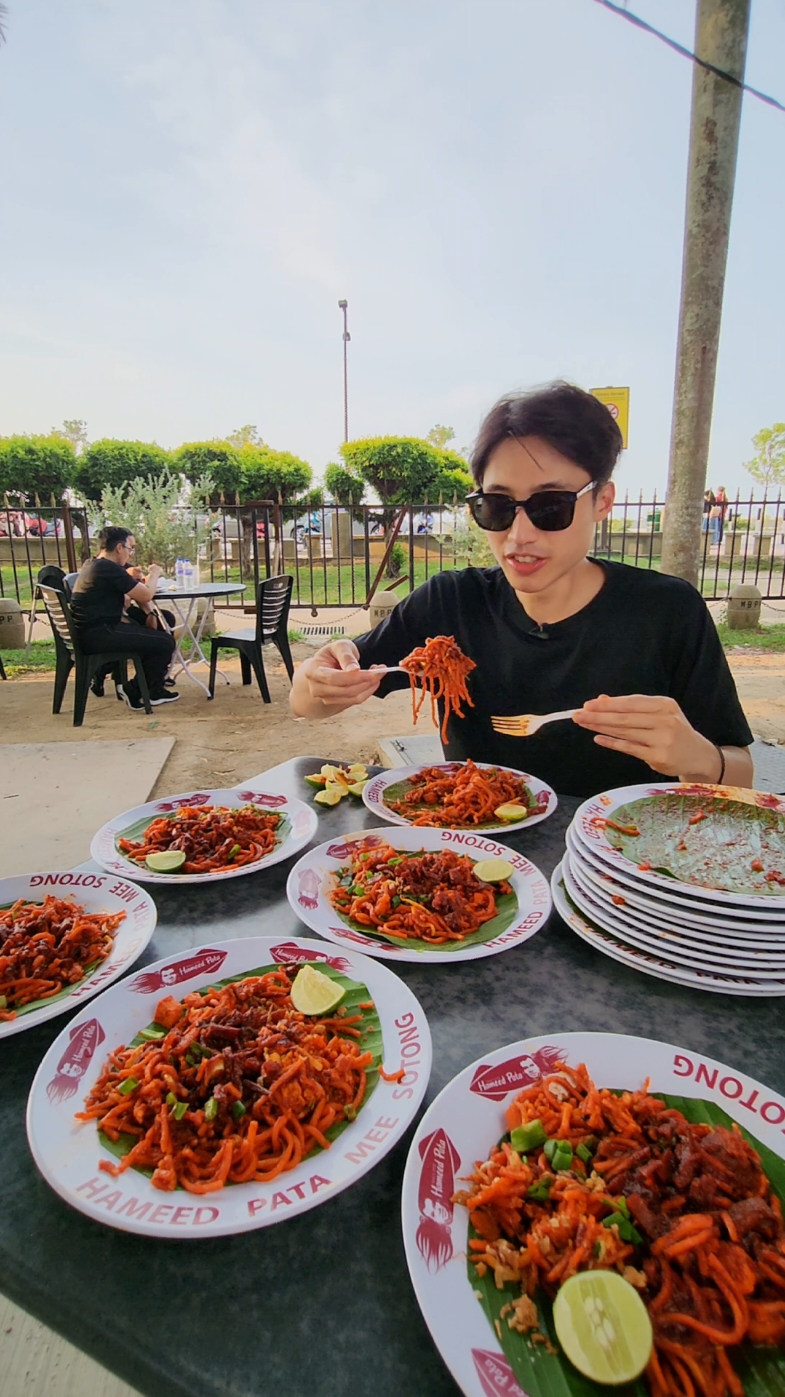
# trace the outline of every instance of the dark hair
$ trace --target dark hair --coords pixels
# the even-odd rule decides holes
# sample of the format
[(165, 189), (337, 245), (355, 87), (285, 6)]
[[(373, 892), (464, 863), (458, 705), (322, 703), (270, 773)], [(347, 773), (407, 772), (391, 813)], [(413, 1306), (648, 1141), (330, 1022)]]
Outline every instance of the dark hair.
[(113, 552), (119, 544), (126, 543), (127, 539), (133, 536), (132, 531), (124, 527), (118, 526), (106, 526), (100, 532), (98, 536), (98, 542), (101, 550), (107, 552)]
[(603, 484), (610, 479), (622, 448), (622, 433), (606, 406), (589, 393), (567, 382), (559, 381), (526, 393), (510, 394), (499, 400), (483, 421), (471, 458), (471, 468), (476, 485), (481, 486), (491, 452), (505, 439), (538, 436), (561, 454), (588, 472), (595, 485)]

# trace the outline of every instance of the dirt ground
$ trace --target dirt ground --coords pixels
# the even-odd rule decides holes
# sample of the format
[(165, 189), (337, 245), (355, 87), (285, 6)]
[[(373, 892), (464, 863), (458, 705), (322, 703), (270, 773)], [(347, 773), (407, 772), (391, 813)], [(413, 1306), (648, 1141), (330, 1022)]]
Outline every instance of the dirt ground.
[[(295, 755), (312, 754), (369, 762), (374, 761), (379, 738), (413, 733), (408, 693), (396, 693), (383, 701), (377, 699), (326, 722), (294, 721), (287, 706), (288, 680), (282, 664), (272, 662), (273, 652), (267, 652), (267, 673), (273, 703), (264, 705), (256, 686), (242, 687), (238, 660), (225, 659), (222, 665), (231, 683), (218, 683), (215, 700), (209, 703), (201, 689), (187, 679), (179, 678), (180, 701), (167, 708), (154, 710), (152, 718), (132, 713), (108, 691), (104, 700), (90, 696), (82, 729), (72, 727), (72, 689), (68, 690), (62, 713), (55, 717), (51, 711), (53, 677), (49, 674), (22, 677), (0, 684), (0, 729), (3, 743), (107, 740), (145, 733), (157, 737), (172, 735), (177, 741), (156, 785), (155, 794), (173, 793), (193, 786), (226, 787)], [(785, 744), (785, 654), (729, 655), (729, 659), (745, 710), (755, 733)], [(295, 664), (313, 654), (310, 645), (294, 645)], [(429, 716), (424, 712), (416, 729), (418, 733), (434, 732)]]
[[(257, 685), (242, 686), (239, 661), (222, 657), (221, 666), (231, 682), (227, 686), (218, 679), (214, 701), (207, 700), (202, 690), (181, 675), (176, 682), (180, 698), (176, 704), (153, 710), (153, 716), (132, 713), (116, 699), (111, 684), (102, 700), (90, 694), (83, 727), (72, 727), (72, 688), (70, 684), (60, 716), (51, 713), (53, 675), (46, 673), (19, 677), (0, 685), (0, 730), (2, 743), (109, 740), (147, 733), (152, 737), (173, 736), (176, 740), (153, 794), (175, 793), (196, 786), (225, 787), (299, 754), (321, 754), (368, 762), (375, 761), (378, 738), (414, 732), (408, 693), (394, 694), (385, 700), (371, 699), (364, 707), (333, 718), (329, 723), (293, 720), (288, 705), (289, 680), (276, 652), (265, 651), (265, 665), (272, 701), (264, 705)], [(293, 645), (295, 665), (314, 652), (309, 645)], [(415, 730), (420, 734), (434, 731), (429, 716), (423, 713)], [(196, 672), (206, 679), (205, 669)]]

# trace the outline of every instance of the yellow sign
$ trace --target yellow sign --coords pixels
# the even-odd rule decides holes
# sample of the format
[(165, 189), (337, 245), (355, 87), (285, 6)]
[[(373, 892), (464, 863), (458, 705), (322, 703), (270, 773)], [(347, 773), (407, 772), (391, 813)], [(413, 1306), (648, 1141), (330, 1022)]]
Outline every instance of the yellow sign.
[(606, 406), (616, 421), (622, 433), (623, 446), (626, 450), (628, 444), (629, 406), (630, 389), (626, 387), (617, 388), (611, 387), (597, 388), (590, 390), (595, 397)]

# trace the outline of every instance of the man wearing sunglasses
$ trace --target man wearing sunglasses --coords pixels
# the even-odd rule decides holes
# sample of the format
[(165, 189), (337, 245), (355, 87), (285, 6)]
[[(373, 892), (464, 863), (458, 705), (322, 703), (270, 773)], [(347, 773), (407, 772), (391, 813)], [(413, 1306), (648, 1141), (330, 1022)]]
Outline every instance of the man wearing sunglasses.
[[(698, 591), (681, 579), (588, 556), (596, 525), (610, 514), (615, 494), (611, 476), (622, 447), (620, 429), (602, 404), (575, 386), (560, 382), (541, 390), (502, 399), (483, 422), (471, 462), (477, 488), (466, 500), (475, 522), (484, 530), (498, 567), (440, 572), (400, 603), (385, 621), (355, 643), (344, 639), (323, 647), (297, 670), (290, 701), (295, 716), (326, 716), (409, 684), (405, 675), (384, 676), (374, 665), (394, 665), (431, 635), (450, 634), (478, 666), (468, 680), (474, 707), (449, 722), (446, 754), (453, 759), (472, 758), (527, 770), (566, 794), (585, 796), (618, 786), (650, 781), (652, 771), (683, 780), (750, 786), (753, 766), (747, 747), (753, 741), (712, 619)], [(537, 714), (579, 708), (573, 722), (548, 725), (528, 739), (513, 738), (493, 732), (491, 715)]]

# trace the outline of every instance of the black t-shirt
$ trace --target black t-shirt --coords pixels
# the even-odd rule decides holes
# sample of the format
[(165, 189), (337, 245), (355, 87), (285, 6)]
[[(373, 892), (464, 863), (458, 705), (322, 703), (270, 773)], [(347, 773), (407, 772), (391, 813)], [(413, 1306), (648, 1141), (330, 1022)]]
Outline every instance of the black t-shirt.
[[(467, 682), (474, 704), (461, 720), (451, 715), (445, 754), (453, 760), (471, 758), (524, 770), (550, 783), (557, 792), (584, 797), (619, 786), (652, 780), (651, 767), (637, 759), (596, 745), (592, 734), (570, 722), (547, 725), (529, 739), (511, 738), (497, 734), (491, 727), (491, 715), (541, 714), (580, 706), (603, 693), (614, 696), (638, 693), (674, 697), (694, 729), (715, 743), (745, 747), (753, 741), (715, 626), (702, 597), (688, 582), (654, 572), (604, 560), (605, 584), (591, 603), (569, 618), (541, 629), (530, 619), (499, 568), (439, 572), (400, 603), (380, 625), (357, 641), (363, 669), (377, 663), (394, 665), (431, 636), (450, 634), (477, 665)], [(394, 675), (382, 681), (379, 696), (409, 685), (405, 675)]]
[(81, 630), (100, 625), (116, 626), (122, 621), (124, 609), (122, 598), (138, 584), (138, 579), (131, 577), (124, 568), (109, 559), (98, 557), (88, 561), (80, 571), (72, 592), (71, 609), (75, 621)]

